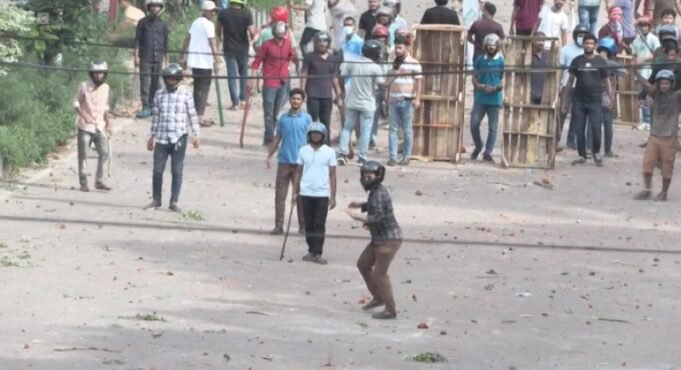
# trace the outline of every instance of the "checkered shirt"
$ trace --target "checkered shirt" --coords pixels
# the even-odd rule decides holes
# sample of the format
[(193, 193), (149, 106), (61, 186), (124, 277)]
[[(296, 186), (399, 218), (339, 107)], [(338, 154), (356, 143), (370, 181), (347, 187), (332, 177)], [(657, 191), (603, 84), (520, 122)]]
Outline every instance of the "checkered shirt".
[(181, 137), (188, 134), (188, 127), (190, 124), (194, 136), (198, 137), (199, 133), (199, 120), (196, 112), (192, 93), (186, 88), (180, 85), (175, 92), (169, 92), (164, 88), (158, 91), (155, 97), (152, 112), (151, 138), (152, 136), (158, 144), (165, 144), (176, 143)]

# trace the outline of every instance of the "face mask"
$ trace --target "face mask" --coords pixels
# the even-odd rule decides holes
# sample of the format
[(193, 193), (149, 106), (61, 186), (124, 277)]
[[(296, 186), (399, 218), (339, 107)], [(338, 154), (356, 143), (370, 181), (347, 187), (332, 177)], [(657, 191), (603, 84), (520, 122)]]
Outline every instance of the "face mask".
[(578, 36), (576, 40), (576, 45), (582, 47), (583, 45), (583, 41), (584, 37), (582, 36)]
[(344, 26), (343, 28), (343, 32), (345, 36), (348, 36), (353, 34), (354, 32), (354, 27), (350, 26)]

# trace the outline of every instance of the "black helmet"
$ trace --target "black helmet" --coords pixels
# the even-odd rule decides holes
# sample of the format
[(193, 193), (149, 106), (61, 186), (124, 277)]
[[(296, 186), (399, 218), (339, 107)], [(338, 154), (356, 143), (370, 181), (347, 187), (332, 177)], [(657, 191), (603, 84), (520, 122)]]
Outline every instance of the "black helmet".
[(590, 33), (590, 28), (587, 26), (583, 24), (578, 24), (573, 30), (572, 36), (574, 41), (575, 40), (577, 39), (577, 35), (581, 33), (582, 34), (586, 34)]
[[(176, 63), (172, 63), (167, 66), (162, 72), (162, 76), (167, 90), (170, 92), (174, 92), (177, 88), (180, 81), (183, 77), (183, 70), (181, 66)], [(177, 79), (177, 81), (171, 84), (168, 80), (169, 77), (173, 77)]]
[(378, 60), (382, 51), (382, 47), (381, 43), (375, 40), (369, 40), (364, 43), (362, 50), (362, 55), (374, 61)]
[[(106, 61), (100, 59), (96, 59), (90, 63), (88, 70), (90, 77), (94, 84), (98, 86), (104, 83), (108, 74), (108, 65)], [(95, 80), (93, 75), (97, 73), (104, 73), (102, 80)]]
[(324, 31), (320, 31), (315, 35), (314, 40), (314, 48), (316, 52), (319, 48), (319, 44), (322, 42), (327, 42), (328, 45), (332, 44), (331, 43), (331, 36), (328, 32)]
[[(384, 179), (386, 170), (384, 166), (380, 163), (372, 160), (364, 163), (360, 168), (360, 182), (363, 187), (366, 191), (370, 191), (376, 188)], [(369, 181), (365, 181), (362, 175), (367, 172), (376, 174), (375, 178)]]

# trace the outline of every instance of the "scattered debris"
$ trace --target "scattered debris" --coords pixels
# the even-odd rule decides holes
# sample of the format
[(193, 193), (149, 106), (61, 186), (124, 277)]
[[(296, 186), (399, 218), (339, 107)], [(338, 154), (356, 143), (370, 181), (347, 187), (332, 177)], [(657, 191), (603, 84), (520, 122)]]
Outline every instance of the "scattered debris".
[(223, 357), (228, 363), (231, 359), (231, 358), (229, 354), (225, 353), (224, 355), (223, 353)]
[(532, 293), (526, 291), (524, 292), (520, 292), (515, 294), (517, 298), (518, 297), (525, 298), (533, 296), (532, 295)]
[(201, 222), (206, 221), (206, 217), (201, 211), (195, 210), (190, 210), (181, 214), (181, 218), (184, 220), (199, 222)]
[(428, 324), (424, 322), (420, 322), (417, 326), (418, 329), (429, 329), (429, 328)]
[(490, 284), (485, 285), (484, 288), (486, 291), (490, 291), (494, 289), (495, 285), (490, 283)]
[(402, 281), (401, 284), (412, 284), (412, 280), (410, 279), (409, 279)]
[(96, 351), (100, 352), (117, 353), (122, 353), (122, 351), (103, 348), (93, 347), (71, 347), (69, 348), (58, 348), (53, 350), (56, 352), (65, 352), (86, 351)]
[(532, 183), (547, 190), (553, 190), (553, 184), (540, 182), (536, 181)]
[(247, 311), (246, 314), (250, 314), (266, 316), (274, 316), (273, 314), (264, 312), (256, 311)]
[(409, 361), (427, 363), (431, 363), (448, 362), (447, 358), (440, 354), (436, 352), (422, 352), (413, 356), (407, 357), (408, 362)]
[(594, 316), (593, 319), (598, 321), (611, 322), (618, 323), (633, 324), (630, 321), (622, 319), (610, 318), (598, 317)]
[(486, 272), (486, 273), (490, 275), (498, 275), (498, 273), (493, 269), (491, 269)]
[(421, 196), (424, 194), (419, 190), (418, 189), (415, 193), (416, 196)]
[(128, 320), (143, 321), (151, 321), (166, 322), (168, 321), (164, 318), (159, 316), (154, 312), (153, 314), (149, 314), (145, 315), (137, 314), (134, 316), (120, 316), (117, 318), (122, 319)]
[(440, 335), (444, 336), (447, 335), (447, 331), (445, 330), (441, 330), (440, 333)]
[(417, 296), (414, 294), (412, 294), (412, 300), (415, 302), (417, 302)]

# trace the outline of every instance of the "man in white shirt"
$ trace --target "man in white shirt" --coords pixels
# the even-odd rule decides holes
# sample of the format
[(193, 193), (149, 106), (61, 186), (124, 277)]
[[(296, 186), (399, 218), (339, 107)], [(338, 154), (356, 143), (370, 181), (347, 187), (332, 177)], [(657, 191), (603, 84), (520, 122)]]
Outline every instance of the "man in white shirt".
[(301, 37), (300, 44), (301, 51), (303, 56), (307, 53), (307, 46), (319, 32), (328, 30), (328, 26), (326, 20), (328, 8), (333, 8), (338, 4), (339, 0), (304, 0), (304, 5), (299, 5), (293, 4), (293, 0), (288, 0), (289, 7), (294, 10), (301, 10), (306, 11), (306, 21), (305, 28)]
[[(572, 100), (571, 94), (566, 94), (566, 88), (569, 76), (568, 68), (576, 57), (583, 54), (583, 38), (590, 32), (588, 26), (580, 24), (573, 29), (573, 41), (564, 46), (561, 50), (560, 64), (563, 69), (563, 74), (561, 84), (561, 103), (566, 100), (566, 106), (570, 107)], [(557, 153), (563, 150), (558, 146), (561, 139), (564, 124), (567, 114), (563, 113), (559, 111), (557, 115), (556, 137)], [(570, 148), (576, 149), (576, 136), (570, 127), (568, 132), (567, 145)]]
[(215, 14), (216, 8), (214, 1), (205, 1), (201, 8), (202, 12), (201, 16), (194, 21), (191, 26), (188, 34), (182, 46), (183, 64), (191, 68), (194, 81), (193, 86), (193, 96), (197, 113), (201, 122), (201, 126), (211, 126), (215, 121), (204, 121), (203, 118), (211, 84), (211, 78), (213, 69), (220, 63), (219, 49), (216, 42), (215, 25), (211, 20)]
[[(645, 16), (638, 19), (636, 23), (638, 34), (632, 44), (632, 54), (635, 59), (635, 63), (640, 65), (652, 63), (654, 59), (654, 53), (661, 45), (658, 37), (651, 32), (653, 21), (650, 16)], [(642, 123), (637, 127), (640, 130), (650, 129), (650, 110), (644, 97), (641, 101), (641, 118)], [(639, 69), (640, 75), (648, 80), (653, 70), (649, 67), (643, 67)]]
[[(541, 32), (548, 37), (553, 37), (561, 39), (561, 46), (565, 46), (567, 42), (568, 25), (569, 23), (567, 14), (563, 10), (565, 0), (555, 0), (553, 7), (544, 6), (539, 15), (539, 20), (532, 33)], [(546, 42), (545, 46), (546, 50), (550, 48), (550, 43)]]

